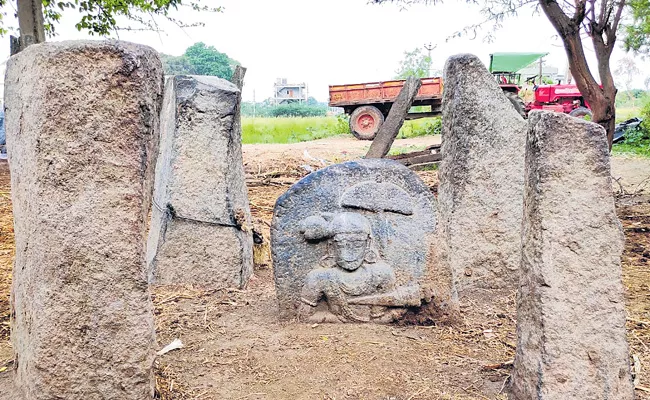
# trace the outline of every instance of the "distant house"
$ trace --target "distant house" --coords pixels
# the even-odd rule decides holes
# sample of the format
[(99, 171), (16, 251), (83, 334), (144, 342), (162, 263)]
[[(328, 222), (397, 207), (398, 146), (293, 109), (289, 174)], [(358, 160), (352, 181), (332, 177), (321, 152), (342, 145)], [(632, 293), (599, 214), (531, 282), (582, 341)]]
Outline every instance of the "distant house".
[(286, 104), (294, 102), (307, 102), (308, 98), (308, 91), (306, 83), (287, 83), (287, 78), (278, 78), (274, 86), (274, 95), (273, 99), (275, 105)]

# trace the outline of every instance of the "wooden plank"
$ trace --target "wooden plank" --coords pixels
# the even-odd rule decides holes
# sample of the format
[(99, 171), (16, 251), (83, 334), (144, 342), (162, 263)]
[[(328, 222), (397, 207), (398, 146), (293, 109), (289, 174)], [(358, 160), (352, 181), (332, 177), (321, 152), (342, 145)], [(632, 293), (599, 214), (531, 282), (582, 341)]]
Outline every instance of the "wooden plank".
[(395, 102), (390, 110), (387, 118), (380, 128), (375, 139), (374, 139), (365, 158), (383, 158), (389, 151), (403, 123), (417, 93), (421, 85), (421, 79), (414, 77), (409, 77), (405, 82)]
[(406, 166), (433, 163), (441, 161), (442, 157), (442, 153), (435, 153), (433, 154), (420, 154), (413, 156), (408, 157), (395, 160)]
[[(432, 163), (417, 164), (408, 166), (408, 168), (412, 170), (413, 171), (419, 171), (427, 169), (428, 167), (432, 167), (437, 166), (439, 162), (430, 162)], [(437, 187), (435, 190), (437, 191)]]
[(441, 144), (433, 145), (426, 148), (425, 150), (406, 153), (401, 154), (392, 156), (388, 156), (389, 159), (398, 160), (417, 156), (433, 154), (440, 152)]
[(422, 118), (426, 118), (440, 116), (442, 113), (441, 109), (440, 111), (427, 112), (409, 113), (407, 114), (406, 119), (407, 120), (413, 120)]

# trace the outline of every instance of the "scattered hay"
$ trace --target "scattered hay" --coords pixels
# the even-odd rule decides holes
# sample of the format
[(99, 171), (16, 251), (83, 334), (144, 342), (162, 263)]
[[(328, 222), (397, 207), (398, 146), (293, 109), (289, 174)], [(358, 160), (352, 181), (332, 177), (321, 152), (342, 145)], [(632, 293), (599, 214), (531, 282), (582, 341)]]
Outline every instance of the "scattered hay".
[(198, 394), (186, 387), (172, 370), (173, 365), (163, 364), (157, 361), (155, 367), (156, 371), (155, 382), (155, 393), (154, 398), (160, 400), (192, 400), (200, 398), (200, 394)]
[(628, 198), (620, 200), (630, 205), (621, 206), (616, 210), (622, 223), (626, 239), (624, 252), (622, 257), (623, 273), (623, 282), (626, 288), (627, 336), (634, 368), (638, 369), (637, 363), (641, 365), (640, 371), (635, 373), (636, 396), (640, 399), (650, 399), (650, 393), (643, 390), (645, 388), (650, 388), (650, 374), (647, 369), (650, 364), (650, 199), (644, 196), (634, 201)]
[(10, 192), (10, 184), (8, 163), (5, 161), (0, 161), (0, 342), (9, 340), (10, 330), (10, 290), (11, 286), (13, 261), (15, 252), (13, 219)]

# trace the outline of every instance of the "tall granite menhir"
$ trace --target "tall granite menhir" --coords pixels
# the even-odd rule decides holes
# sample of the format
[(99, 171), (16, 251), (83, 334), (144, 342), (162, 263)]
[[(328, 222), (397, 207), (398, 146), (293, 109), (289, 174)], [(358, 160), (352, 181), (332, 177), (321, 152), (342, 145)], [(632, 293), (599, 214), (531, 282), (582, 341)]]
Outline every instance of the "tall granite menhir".
[(163, 71), (156, 51), (147, 47), (119, 41), (81, 41), (32, 45), (9, 60), (5, 84), (6, 129), (12, 188), (16, 249), (12, 293), (12, 341), (15, 357), (16, 399), (125, 399), (142, 400), (153, 396), (153, 369), (155, 337), (152, 309), (145, 272), (145, 241), (159, 131), (159, 112), (162, 99)]
[(167, 79), (162, 117), (160, 156), (157, 163), (153, 206), (147, 253), (147, 258), (150, 282), (161, 284), (182, 284), (187, 283), (215, 286), (244, 287), (253, 271), (252, 225), (244, 174), (241, 144), (241, 128), (236, 118), (241, 95), (240, 90), (232, 83), (215, 77), (197, 76), (175, 76)]
[(522, 212), (524, 157), (526, 124), (502, 91), (492, 76), (476, 56), (464, 54), (450, 57), (444, 68), (442, 160), (439, 173), (440, 181), (438, 202), (439, 206), (439, 227), (440, 261), (444, 268), (452, 271), (458, 292), (461, 297), (475, 288), (515, 288), (520, 260), (520, 236)]
[(512, 378), (511, 399), (522, 400), (610, 399), (629, 400), (634, 398), (625, 328), (626, 319), (620, 258), (624, 240), (622, 228), (615, 212), (607, 141), (604, 128), (560, 113), (534, 111), (530, 115), (526, 154), (525, 189), (522, 240), (522, 260), (517, 305), (517, 331), (518, 341)]

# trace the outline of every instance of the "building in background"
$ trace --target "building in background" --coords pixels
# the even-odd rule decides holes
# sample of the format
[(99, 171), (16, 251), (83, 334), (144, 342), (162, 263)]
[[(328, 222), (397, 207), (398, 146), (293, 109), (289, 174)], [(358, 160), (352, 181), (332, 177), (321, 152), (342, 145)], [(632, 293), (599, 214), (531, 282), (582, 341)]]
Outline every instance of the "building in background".
[(287, 83), (287, 78), (278, 78), (274, 86), (274, 96), (273, 100), (275, 105), (286, 104), (295, 102), (306, 103), (308, 99), (308, 89), (306, 83)]

